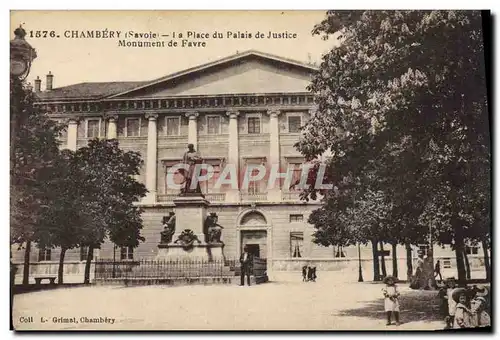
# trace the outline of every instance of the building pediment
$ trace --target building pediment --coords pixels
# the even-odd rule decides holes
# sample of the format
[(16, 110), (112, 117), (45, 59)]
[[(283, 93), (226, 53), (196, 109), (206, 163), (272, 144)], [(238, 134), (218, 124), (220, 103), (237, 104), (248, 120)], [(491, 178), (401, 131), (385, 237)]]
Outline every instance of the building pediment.
[(159, 98), (181, 96), (203, 96), (237, 94), (292, 93), (306, 93), (314, 67), (270, 56), (257, 52), (248, 52), (195, 68), (180, 72), (110, 97), (114, 99), (123, 98)]

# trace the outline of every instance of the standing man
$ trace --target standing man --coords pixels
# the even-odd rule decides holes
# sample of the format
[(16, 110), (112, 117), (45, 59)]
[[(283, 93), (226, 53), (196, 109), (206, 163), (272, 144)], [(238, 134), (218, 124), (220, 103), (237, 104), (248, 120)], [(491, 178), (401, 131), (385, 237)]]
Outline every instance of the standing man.
[(244, 280), (245, 274), (247, 277), (247, 283), (249, 287), (250, 285), (250, 275), (252, 271), (253, 263), (253, 258), (252, 254), (248, 252), (248, 246), (244, 245), (244, 250), (240, 257), (241, 271), (241, 277), (240, 286), (244, 286)]
[(435, 265), (434, 274), (434, 278), (437, 278), (438, 275), (440, 278), (440, 282), (442, 282), (443, 281), (441, 272), (440, 271), (440, 260), (437, 260), (437, 261)]

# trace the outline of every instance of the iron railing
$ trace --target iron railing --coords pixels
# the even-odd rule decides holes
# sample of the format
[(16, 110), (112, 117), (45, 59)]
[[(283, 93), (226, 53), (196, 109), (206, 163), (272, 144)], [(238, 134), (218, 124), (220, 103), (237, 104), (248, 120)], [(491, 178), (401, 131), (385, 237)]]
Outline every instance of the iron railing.
[(229, 260), (217, 259), (210, 261), (206, 259), (174, 260), (153, 260), (143, 259), (136, 261), (124, 261), (102, 260), (102, 259), (95, 262), (95, 279), (102, 279), (190, 279), (206, 277), (229, 277), (234, 275), (236, 264), (236, 260)]

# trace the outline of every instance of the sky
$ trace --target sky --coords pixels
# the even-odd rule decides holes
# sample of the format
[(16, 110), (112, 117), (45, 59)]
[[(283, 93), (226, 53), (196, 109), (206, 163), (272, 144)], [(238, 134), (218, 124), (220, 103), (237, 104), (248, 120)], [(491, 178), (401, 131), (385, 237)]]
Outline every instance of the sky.
[[(326, 17), (325, 11), (142, 11), (11, 11), (11, 32), (22, 23), (27, 33), (26, 39), (38, 52), (27, 81), (32, 83), (38, 75), (42, 81), (42, 89), (45, 89), (45, 76), (50, 71), (54, 76), (54, 88), (82, 82), (129, 81), (148, 81), (175, 72), (222, 58), (240, 52), (252, 49), (304, 62), (319, 62), (322, 54), (333, 47), (336, 42), (332, 39), (325, 41), (318, 36), (312, 36), (311, 32), (314, 26)], [(181, 32), (185, 37), (188, 31), (209, 35), (208, 39), (188, 38), (192, 41), (206, 41), (206, 47), (119, 47), (119, 40), (123, 39), (125, 33), (131, 31), (138, 33), (153, 33), (170, 36), (148, 41), (165, 41), (166, 45), (175, 32), (177, 38)], [(122, 32), (120, 38), (71, 38), (71, 31), (101, 31), (105, 30)], [(267, 39), (269, 31), (280, 33), (287, 32), (291, 34), (296, 33), (296, 39)], [(60, 37), (36, 37), (37, 31), (54, 31), (54, 35)], [(238, 32), (252, 34), (252, 38), (236, 38)], [(223, 39), (215, 39), (211, 36), (216, 32), (223, 33)], [(257, 32), (263, 33), (265, 38), (254, 38)], [(126, 39), (130, 41), (138, 41), (147, 39)], [(174, 39), (180, 44), (183, 39)]]

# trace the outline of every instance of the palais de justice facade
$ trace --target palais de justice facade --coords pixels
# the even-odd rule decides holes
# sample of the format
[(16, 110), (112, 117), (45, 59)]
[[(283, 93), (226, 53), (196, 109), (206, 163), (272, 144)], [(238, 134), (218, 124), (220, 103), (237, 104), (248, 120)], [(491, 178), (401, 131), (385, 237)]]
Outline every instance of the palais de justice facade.
[[(108, 243), (95, 253), (95, 257), (122, 260), (153, 258), (157, 255), (163, 217), (174, 209), (173, 200), (179, 192), (166, 184), (166, 171), (173, 165), (181, 161), (188, 143), (192, 143), (206, 162), (215, 168), (214, 178), (202, 185), (202, 191), (211, 204), (207, 212), (216, 212), (224, 229), (222, 235), (225, 257), (238, 258), (243, 246), (248, 244), (252, 252), (268, 261), (268, 271), (297, 270), (308, 260), (312, 260), (322, 269), (332, 269), (350, 266), (356, 270), (358, 252), (356, 247), (345, 248), (339, 252), (337, 248), (316, 246), (312, 241), (313, 226), (307, 223), (308, 215), (319, 206), (318, 202), (300, 202), (299, 192), (283, 187), (268, 190), (265, 181), (251, 185), (246, 190), (227, 187), (213, 188), (222, 167), (226, 164), (236, 164), (240, 172), (249, 164), (278, 165), (282, 168), (295, 167), (294, 176), (300, 176), (299, 165), (305, 160), (293, 145), (299, 140), (300, 128), (310, 116), (313, 105), (313, 97), (306, 89), (310, 81), (314, 66), (255, 51), (249, 51), (163, 77), (152, 81), (136, 82), (83, 83), (53, 89), (53, 74), (46, 77), (46, 91), (41, 91), (40, 80), (35, 81), (35, 89), (40, 99), (38, 104), (48, 111), (54, 119), (66, 122), (69, 126), (62, 138), (62, 146), (73, 150), (86, 145), (91, 138), (117, 138), (122, 149), (139, 151), (145, 162), (139, 178), (150, 192), (140, 204), (144, 209), (144, 227), (142, 234), (147, 240), (134, 249), (116, 249), (113, 244)], [(74, 249), (66, 253), (65, 282), (81, 281), (85, 249)], [(30, 259), (39, 266), (33, 266), (32, 271), (46, 272), (57, 266), (59, 254), (57, 249), (48, 250), (38, 249), (34, 244)], [(366, 269), (370, 269), (371, 249), (363, 247), (362, 254)], [(22, 262), (23, 252), (15, 252), (14, 261)], [(404, 268), (404, 249), (401, 249), (400, 271)], [(189, 226), (176, 226), (183, 229)]]

